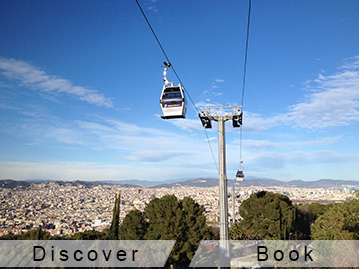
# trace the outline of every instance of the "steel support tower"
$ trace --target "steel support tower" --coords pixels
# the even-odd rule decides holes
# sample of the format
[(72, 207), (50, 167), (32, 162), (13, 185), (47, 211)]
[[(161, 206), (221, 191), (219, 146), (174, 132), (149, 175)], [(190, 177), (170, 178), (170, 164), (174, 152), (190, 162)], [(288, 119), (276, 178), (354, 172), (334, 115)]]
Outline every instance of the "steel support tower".
[(236, 220), (235, 222), (235, 214), (236, 198), (239, 198), (239, 194), (238, 196), (235, 192), (235, 188), (236, 187), (232, 186), (232, 190), (230, 195), (228, 196), (231, 196), (232, 200), (232, 225), (235, 224)]
[(212, 128), (212, 121), (218, 121), (218, 145), (219, 167), (219, 210), (220, 218), (219, 222), (220, 226), (220, 254), (221, 264), (226, 263), (228, 266), (230, 250), (229, 248), (228, 217), (228, 194), (227, 187), (226, 164), (226, 155), (225, 132), (225, 122), (232, 119), (233, 127), (240, 127), (242, 124), (242, 115), (241, 106), (230, 106), (226, 107), (199, 108), (202, 110), (199, 114), (202, 124), (206, 128)]

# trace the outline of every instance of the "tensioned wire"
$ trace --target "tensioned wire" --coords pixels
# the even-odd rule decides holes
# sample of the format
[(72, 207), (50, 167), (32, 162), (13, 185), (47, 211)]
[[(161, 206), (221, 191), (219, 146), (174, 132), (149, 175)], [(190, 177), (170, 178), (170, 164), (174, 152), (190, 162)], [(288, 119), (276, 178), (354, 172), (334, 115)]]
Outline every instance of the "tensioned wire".
[[(184, 85), (176, 71), (173, 65), (164, 49), (159, 39), (156, 34), (147, 17), (138, 1), (139, 0), (135, 0), (137, 4), (151, 31), (156, 40), (166, 59), (168, 63), (170, 63), (172, 67), (172, 69), (175, 75), (182, 86), (186, 94), (197, 112), (197, 113), (201, 112), (199, 110), (192, 99), (189, 93), (186, 89)], [(206, 137), (212, 156), (217, 172), (218, 174), (219, 172), (218, 167), (214, 154), (210, 141), (207, 131), (205, 127), (203, 127)]]
[[(246, 76), (247, 58), (248, 52), (249, 34), (250, 24), (251, 6), (251, 0), (249, 0), (248, 18), (247, 25), (246, 45), (245, 52), (244, 71), (243, 75), (242, 94), (241, 107), (242, 105), (242, 118), (243, 116), (243, 112), (244, 98), (245, 86)], [(240, 161), (239, 165), (241, 169), (242, 167), (242, 137), (243, 129), (241, 124), (240, 131)]]

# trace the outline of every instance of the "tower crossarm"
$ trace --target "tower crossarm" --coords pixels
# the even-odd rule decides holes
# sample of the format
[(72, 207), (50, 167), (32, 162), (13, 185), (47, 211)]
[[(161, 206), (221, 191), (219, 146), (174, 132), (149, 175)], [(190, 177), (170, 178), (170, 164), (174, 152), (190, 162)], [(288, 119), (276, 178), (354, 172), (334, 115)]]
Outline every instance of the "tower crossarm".
[(242, 124), (242, 112), (241, 110), (242, 106), (229, 106), (225, 107), (212, 107), (200, 108), (201, 112), (200, 111), (199, 116), (201, 120), (203, 126), (207, 128), (211, 128), (211, 123), (209, 122), (213, 120), (215, 121), (222, 120), (226, 121), (229, 120), (233, 120), (233, 127), (240, 127)]

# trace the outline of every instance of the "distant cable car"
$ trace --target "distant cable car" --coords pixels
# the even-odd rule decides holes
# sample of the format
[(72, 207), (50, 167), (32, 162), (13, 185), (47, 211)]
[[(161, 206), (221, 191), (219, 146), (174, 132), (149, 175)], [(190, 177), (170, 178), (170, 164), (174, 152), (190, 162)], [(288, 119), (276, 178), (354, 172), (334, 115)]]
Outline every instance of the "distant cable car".
[(180, 83), (176, 86), (173, 85), (173, 82), (169, 82), (167, 79), (167, 70), (172, 64), (164, 62), (164, 66), (165, 68), (163, 73), (165, 78), (163, 80), (164, 84), (161, 95), (160, 100), (161, 107), (163, 115), (161, 115), (161, 118), (166, 119), (185, 118), (185, 114), (187, 109), (187, 104), (185, 98), (183, 89)]
[(244, 179), (243, 168), (239, 169), (238, 169), (236, 173), (236, 180), (239, 181), (244, 181)]

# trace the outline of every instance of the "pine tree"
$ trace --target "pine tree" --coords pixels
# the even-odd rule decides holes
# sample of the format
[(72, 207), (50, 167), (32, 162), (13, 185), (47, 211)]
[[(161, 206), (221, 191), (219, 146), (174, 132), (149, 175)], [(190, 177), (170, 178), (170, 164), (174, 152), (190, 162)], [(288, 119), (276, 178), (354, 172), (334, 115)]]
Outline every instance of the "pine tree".
[(204, 235), (204, 230), (206, 222), (206, 218), (204, 214), (205, 209), (197, 203), (190, 197), (185, 197), (181, 202), (184, 214), (185, 231), (185, 235), (184, 252), (185, 256), (182, 258), (184, 262), (190, 262), (192, 259)]
[(117, 198), (117, 195), (115, 195), (115, 201), (113, 211), (113, 216), (110, 229), (109, 238), (111, 240), (118, 240), (119, 238), (119, 222), (120, 210), (121, 194), (119, 193)]
[(151, 240), (176, 240), (176, 243), (173, 248), (171, 253), (167, 261), (166, 267), (171, 264), (174, 264), (179, 262), (182, 253), (181, 252), (184, 240), (184, 231), (183, 212), (180, 204), (175, 196), (171, 195), (166, 195), (160, 199), (156, 198), (151, 201), (145, 208), (145, 215), (148, 220), (148, 228), (144, 239)]
[(295, 205), (297, 209), (296, 223), (295, 238), (294, 236), (295, 239), (304, 240), (308, 240), (310, 239), (311, 231), (311, 226), (316, 220), (316, 219), (322, 215), (331, 208), (334, 204), (327, 204), (311, 203), (309, 204), (303, 204)]
[(352, 201), (345, 203), (335, 204), (328, 210), (323, 214), (315, 220), (315, 222), (311, 226), (311, 239), (320, 240), (359, 240), (359, 199), (353, 199)]
[(262, 191), (253, 194), (246, 200), (242, 203), (239, 209), (239, 213), (243, 219), (240, 223), (239, 226), (243, 233), (245, 239), (271, 239), (288, 240), (294, 234), (297, 223), (297, 210), (287, 196), (280, 194), (275, 194), (271, 192)]
[(151, 201), (145, 208), (145, 217), (149, 220), (148, 224), (149, 224), (145, 238), (151, 240), (169, 240), (176, 239), (181, 237), (184, 224), (183, 221), (183, 213), (180, 204), (175, 196), (171, 195), (166, 195), (160, 199), (156, 198)]
[(244, 236), (243, 232), (239, 223), (235, 223), (229, 227), (229, 234), (230, 240), (241, 240), (245, 237)]
[(143, 240), (146, 232), (147, 227), (147, 223), (142, 212), (138, 210), (131, 210), (125, 217), (122, 224), (119, 229), (119, 239), (122, 240)]
[(209, 230), (205, 227), (206, 221), (204, 213), (204, 207), (195, 202), (192, 198), (186, 197), (181, 201), (178, 201), (176, 197), (172, 195), (167, 195), (160, 199), (156, 198), (151, 201), (145, 208), (145, 216), (148, 220), (148, 226), (145, 239), (152, 240), (176, 240), (176, 241), (166, 265), (175, 265), (179, 266), (188, 265), (193, 257), (196, 250), (201, 240), (210, 234)]

